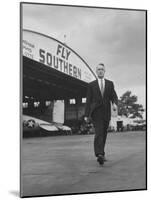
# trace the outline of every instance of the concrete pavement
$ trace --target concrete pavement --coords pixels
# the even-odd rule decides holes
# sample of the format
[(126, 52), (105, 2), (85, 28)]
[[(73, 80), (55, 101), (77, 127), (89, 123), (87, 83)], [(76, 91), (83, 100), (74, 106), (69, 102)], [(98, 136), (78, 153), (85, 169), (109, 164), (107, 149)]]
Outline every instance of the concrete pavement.
[(38, 138), (23, 139), (22, 152), (22, 187), (24, 196), (50, 195), (59, 194), (84, 193), (91, 192), (98, 192), (122, 190), (145, 189), (146, 187), (146, 180), (145, 145), (145, 132), (137, 132), (109, 133), (108, 135), (106, 147), (106, 156), (108, 160), (102, 168), (96, 161), (93, 150), (93, 139), (94, 135), (84, 135), (62, 136)]

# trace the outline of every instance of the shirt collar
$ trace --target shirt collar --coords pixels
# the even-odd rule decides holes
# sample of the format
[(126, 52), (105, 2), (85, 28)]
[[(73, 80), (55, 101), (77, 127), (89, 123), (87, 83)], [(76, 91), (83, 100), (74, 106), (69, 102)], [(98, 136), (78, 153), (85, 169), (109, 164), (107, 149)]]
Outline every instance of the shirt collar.
[[(100, 83), (101, 79), (102, 78), (97, 78)], [(103, 79), (102, 77), (103, 83), (105, 81), (104, 77)]]

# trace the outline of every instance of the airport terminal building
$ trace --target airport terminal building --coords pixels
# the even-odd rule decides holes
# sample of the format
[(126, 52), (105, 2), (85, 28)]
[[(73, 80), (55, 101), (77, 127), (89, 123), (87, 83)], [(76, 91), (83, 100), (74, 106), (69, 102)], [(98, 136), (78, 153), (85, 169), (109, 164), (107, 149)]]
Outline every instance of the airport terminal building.
[(22, 76), (22, 86), (23, 110), (23, 114), (35, 117), (43, 120), (49, 122), (55, 122), (70, 125), (73, 123), (75, 123), (83, 117), (84, 113), (86, 98), (87, 87), (88, 83), (96, 79), (96, 75), (95, 74), (83, 58), (79, 55), (72, 49), (65, 44), (53, 38), (46, 35), (29, 30), (23, 30), (22, 35), (22, 54), (23, 56), (22, 61), (23, 65), (22, 69), (23, 71)]

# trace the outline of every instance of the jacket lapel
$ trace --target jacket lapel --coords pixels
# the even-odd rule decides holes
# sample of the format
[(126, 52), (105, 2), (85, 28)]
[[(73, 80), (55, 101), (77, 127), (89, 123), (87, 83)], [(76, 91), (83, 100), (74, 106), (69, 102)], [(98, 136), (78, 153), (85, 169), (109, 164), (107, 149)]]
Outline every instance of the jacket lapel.
[(108, 86), (108, 82), (105, 78), (105, 84), (103, 97), (102, 96), (99, 85), (98, 81), (96, 81), (95, 86), (96, 84), (96, 88), (98, 92), (98, 95), (101, 97), (102, 101), (103, 99), (104, 98), (106, 94), (108, 89), (107, 90)]
[(105, 83), (104, 94), (103, 97), (106, 93), (107, 89), (108, 84), (107, 86), (108, 83), (106, 79), (105, 78)]
[(102, 96), (99, 85), (98, 81), (96, 79), (95, 86), (95, 87), (97, 91), (98, 96), (103, 100)]

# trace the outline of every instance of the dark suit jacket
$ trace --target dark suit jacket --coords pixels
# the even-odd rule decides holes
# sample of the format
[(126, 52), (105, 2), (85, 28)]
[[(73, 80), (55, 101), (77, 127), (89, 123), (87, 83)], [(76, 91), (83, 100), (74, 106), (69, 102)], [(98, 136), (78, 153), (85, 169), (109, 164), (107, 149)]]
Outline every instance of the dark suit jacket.
[(90, 117), (92, 117), (97, 108), (100, 108), (102, 114), (102, 118), (105, 120), (109, 121), (111, 117), (111, 102), (116, 104), (117, 106), (118, 102), (118, 98), (116, 92), (115, 93), (113, 82), (106, 79), (105, 80), (105, 86), (103, 98), (98, 84), (98, 80), (92, 81), (94, 82), (89, 83), (87, 91), (87, 98), (85, 112), (85, 116)]

